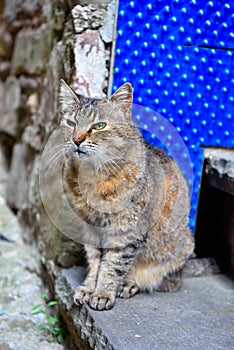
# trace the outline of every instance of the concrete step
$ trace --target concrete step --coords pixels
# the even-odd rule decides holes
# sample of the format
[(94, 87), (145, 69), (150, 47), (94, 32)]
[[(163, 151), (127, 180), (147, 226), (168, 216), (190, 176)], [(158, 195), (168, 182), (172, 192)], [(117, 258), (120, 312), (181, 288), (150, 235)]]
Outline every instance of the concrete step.
[(118, 299), (114, 308), (108, 311), (95, 311), (85, 306), (80, 307), (72, 304), (72, 294), (75, 289), (83, 280), (86, 271), (81, 267), (60, 270), (62, 275), (58, 278), (56, 291), (59, 299), (65, 305), (73, 319), (74, 325), (83, 340), (87, 341), (87, 348), (100, 350), (104, 349), (127, 350), (198, 350), (203, 349), (216, 350), (220, 349), (229, 350), (234, 347), (234, 285), (232, 281), (222, 274), (201, 277), (185, 278), (181, 291), (174, 293), (167, 293), (139, 294), (130, 299)]

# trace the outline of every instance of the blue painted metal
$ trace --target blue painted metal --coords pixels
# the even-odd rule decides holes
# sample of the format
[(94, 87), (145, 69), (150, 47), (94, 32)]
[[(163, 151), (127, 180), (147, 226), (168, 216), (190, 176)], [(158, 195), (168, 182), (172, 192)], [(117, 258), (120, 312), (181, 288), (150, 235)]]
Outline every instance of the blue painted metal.
[[(203, 146), (234, 147), (234, 129), (233, 125), (234, 113), (234, 7), (229, 0), (225, 1), (221, 0), (210, 1), (198, 0), (177, 0), (131, 1), (119, 0), (118, 34), (117, 39), (113, 91), (124, 82), (131, 81), (134, 88), (134, 102), (149, 107), (160, 114), (173, 124), (182, 137), (189, 151), (194, 169), (194, 182), (190, 225), (194, 230), (203, 158)], [(146, 127), (153, 121), (145, 116), (144, 123)], [(173, 135), (169, 137), (173, 144)]]

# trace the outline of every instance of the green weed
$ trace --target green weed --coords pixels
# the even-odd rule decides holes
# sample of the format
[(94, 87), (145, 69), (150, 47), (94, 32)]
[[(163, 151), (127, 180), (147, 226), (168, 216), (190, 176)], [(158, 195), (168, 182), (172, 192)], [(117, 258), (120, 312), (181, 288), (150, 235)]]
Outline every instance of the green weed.
[(46, 321), (45, 323), (42, 323), (37, 326), (37, 328), (45, 332), (48, 336), (47, 340), (51, 342), (55, 340), (56, 338), (59, 343), (63, 342), (64, 334), (64, 329), (60, 327), (60, 317), (58, 316), (52, 316), (50, 311), (51, 310), (49, 309), (59, 304), (55, 301), (46, 302), (46, 294), (43, 292), (41, 296), (43, 300), (43, 303), (35, 305), (31, 310), (33, 315), (36, 315), (41, 314), (45, 315)]

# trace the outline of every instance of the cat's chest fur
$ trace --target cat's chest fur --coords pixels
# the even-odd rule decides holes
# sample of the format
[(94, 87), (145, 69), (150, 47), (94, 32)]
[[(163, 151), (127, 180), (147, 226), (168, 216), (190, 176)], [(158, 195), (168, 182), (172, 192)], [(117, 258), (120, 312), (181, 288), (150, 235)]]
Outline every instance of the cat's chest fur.
[(108, 228), (118, 227), (127, 223), (133, 219), (137, 220), (138, 216), (141, 216), (149, 199), (147, 194), (149, 186), (148, 178), (143, 174), (140, 166), (128, 163), (120, 166), (114, 171), (110, 171), (108, 164), (99, 172), (95, 174), (95, 169), (87, 164), (79, 167), (69, 164), (66, 170), (65, 175), (74, 206), (81, 216), (90, 224), (98, 221), (102, 222), (101, 226)]

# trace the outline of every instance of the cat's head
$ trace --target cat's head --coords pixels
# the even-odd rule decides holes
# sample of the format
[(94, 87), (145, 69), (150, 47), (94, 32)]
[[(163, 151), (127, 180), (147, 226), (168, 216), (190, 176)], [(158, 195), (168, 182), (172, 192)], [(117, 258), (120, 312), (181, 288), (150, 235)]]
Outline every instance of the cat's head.
[(131, 131), (132, 127), (131, 109), (132, 103), (132, 87), (130, 83), (125, 83), (108, 99), (93, 99), (84, 97), (77, 94), (61, 79), (59, 90), (59, 105), (61, 116), (61, 124), (65, 137), (65, 141), (70, 143), (73, 154), (79, 159), (92, 158), (105, 158), (117, 156), (122, 158), (127, 150), (127, 145), (133, 136)]

